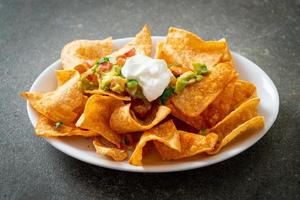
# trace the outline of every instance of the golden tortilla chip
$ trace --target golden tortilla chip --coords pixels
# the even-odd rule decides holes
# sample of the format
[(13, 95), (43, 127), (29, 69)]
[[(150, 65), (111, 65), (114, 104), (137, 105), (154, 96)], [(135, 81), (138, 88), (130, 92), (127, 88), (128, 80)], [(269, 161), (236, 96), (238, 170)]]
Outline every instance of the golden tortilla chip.
[(99, 134), (95, 132), (86, 130), (83, 130), (76, 127), (74, 125), (72, 126), (61, 125), (60, 127), (56, 128), (55, 125), (56, 122), (54, 122), (50, 120), (43, 116), (40, 116), (37, 123), (35, 128), (36, 134), (37, 136), (48, 137), (52, 137), (71, 136), (77, 136), (90, 137), (99, 136)]
[(95, 139), (93, 142), (93, 144), (95, 148), (97, 153), (101, 155), (104, 155), (110, 157), (114, 160), (117, 161), (121, 161), (125, 160), (128, 156), (128, 152), (125, 150), (112, 147), (107, 147), (100, 142), (99, 140)]
[(135, 48), (136, 52), (136, 53), (143, 54), (147, 56), (151, 56), (152, 48), (152, 44), (151, 33), (150, 29), (148, 25), (145, 25), (141, 31), (137, 34), (133, 40), (120, 49), (114, 52), (109, 56), (113, 57), (117, 57), (124, 54), (133, 48)]
[(172, 115), (173, 115), (179, 119), (192, 126), (198, 130), (203, 129), (210, 128), (212, 127), (226, 116), (231, 110), (231, 105), (233, 94), (235, 83), (235, 81), (231, 81), (226, 87), (209, 106), (199, 115), (195, 117), (190, 117), (181, 112), (171, 104), (168, 104), (168, 106), (172, 111)]
[(233, 64), (232, 57), (229, 47), (229, 46), (225, 38), (223, 38), (218, 41), (220, 42), (225, 42), (226, 44), (226, 46), (222, 57), (220, 62), (231, 62), (229, 63)]
[(187, 116), (194, 117), (198, 116), (206, 109), (208, 105), (212, 103), (216, 98), (224, 89), (227, 85), (237, 77), (237, 74), (232, 65), (228, 63), (220, 63), (210, 70), (210, 74), (206, 76), (202, 80), (195, 83), (186, 87), (180, 94), (175, 95), (171, 100), (174, 106)]
[(161, 41), (157, 43), (156, 48), (155, 56), (154, 57), (158, 59), (160, 58), (164, 58), (165, 56), (163, 53), (163, 47), (165, 42), (163, 41)]
[(213, 150), (206, 152), (209, 154), (215, 154), (219, 152), (222, 147), (223, 147), (240, 135), (243, 134), (252, 134), (263, 128), (264, 124), (264, 118), (261, 116), (256, 116), (258, 117), (254, 117), (240, 125), (233, 130), (222, 139), (220, 143), (217, 144)]
[(205, 116), (201, 114), (195, 117), (191, 117), (186, 115), (183, 113), (172, 104), (171, 103), (166, 105), (171, 109), (171, 113), (172, 115), (186, 123), (195, 128), (198, 130), (207, 128), (208, 126), (208, 125), (204, 117), (206, 117)]
[(219, 135), (221, 139), (229, 133), (235, 128), (242, 123), (258, 115), (257, 111), (257, 107), (260, 101), (261, 100), (257, 97), (248, 100), (242, 104), (228, 115), (221, 121), (212, 128), (211, 127), (210, 131), (218, 134), (222, 134), (223, 135)]
[(76, 126), (85, 129), (93, 131), (98, 133), (110, 142), (114, 144), (118, 147), (120, 147), (120, 141), (121, 141), (120, 137), (116, 132), (111, 129), (109, 125), (109, 121), (110, 117), (114, 110), (123, 105), (123, 102), (114, 98), (107, 96), (103, 96), (96, 94), (92, 96), (91, 96), (86, 103), (83, 114), (80, 117), (76, 123)]
[(127, 101), (131, 101), (131, 97), (129, 96), (123, 96), (119, 94), (109, 91), (106, 91), (99, 89), (95, 90), (85, 90), (84, 92), (88, 94), (98, 94), (112, 97), (119, 100)]
[(130, 158), (129, 163), (133, 165), (142, 165), (143, 151), (143, 147), (150, 141), (157, 141), (177, 151), (181, 151), (180, 142), (180, 137), (177, 131), (175, 126), (171, 120), (168, 121), (154, 128), (143, 133), (135, 149)]
[(168, 64), (177, 63), (189, 67), (193, 70), (192, 63), (201, 63), (205, 64), (209, 68), (210, 68), (220, 62), (231, 62), (231, 57), (227, 43), (225, 39), (217, 41), (205, 41), (196, 35), (192, 33), (182, 29), (171, 27), (169, 29), (166, 41), (164, 44), (159, 44), (159, 51), (156, 58), (164, 59)]
[(127, 104), (115, 110), (111, 116), (110, 121), (110, 125), (112, 129), (119, 133), (125, 133), (143, 131), (150, 129), (166, 118), (171, 111), (168, 107), (164, 106), (159, 106), (159, 107), (156, 113), (155, 118), (150, 121), (147, 120), (143, 121), (138, 120), (134, 115), (134, 113), (130, 111), (130, 105), (132, 104)]
[(76, 74), (76, 70), (70, 69), (72, 70), (55, 70), (55, 73), (57, 81), (57, 87), (60, 87), (61, 86), (69, 80)]
[(209, 128), (213, 127), (216, 124), (229, 114), (231, 108), (231, 104), (233, 96), (235, 81), (235, 79), (229, 83), (226, 87), (217, 97), (204, 111), (204, 112), (199, 115), (203, 114)]
[(240, 104), (244, 102), (248, 99), (256, 96), (256, 89), (255, 85), (247, 81), (241, 80), (237, 80), (235, 83), (234, 89), (234, 93), (231, 105), (231, 110), (233, 110), (239, 106)]
[(38, 112), (43, 115), (55, 122), (60, 121), (67, 125), (72, 124), (78, 116), (78, 111), (83, 110), (84, 104), (86, 100), (82, 92), (78, 87), (78, 82), (80, 77), (78, 72), (68, 81), (63, 85), (54, 91), (45, 93), (32, 92), (25, 92), (21, 93), (21, 96), (26, 97), (32, 107)]
[(99, 59), (107, 55), (111, 54), (112, 50), (112, 39), (113, 38), (109, 37), (103, 40), (76, 40), (71, 42), (64, 46), (64, 47), (61, 52), (61, 61), (63, 69), (75, 69), (82, 73), (83, 72), (88, 68), (88, 66), (92, 64)]
[(208, 131), (218, 134), (219, 137), (218, 142), (215, 148), (218, 149), (221, 144), (223, 139), (231, 133), (235, 128), (254, 117), (258, 115), (257, 111), (257, 107), (259, 103), (259, 98), (253, 98), (248, 100), (242, 104), (235, 110), (233, 111), (221, 121)]
[(194, 156), (194, 155), (209, 151), (213, 149), (218, 139), (218, 135), (213, 133), (209, 133), (209, 134), (205, 136), (197, 134), (187, 132), (183, 131), (176, 131), (179, 133), (180, 137), (181, 150), (180, 152), (173, 149), (161, 143), (154, 141), (155, 146), (163, 160), (171, 160), (184, 158)]

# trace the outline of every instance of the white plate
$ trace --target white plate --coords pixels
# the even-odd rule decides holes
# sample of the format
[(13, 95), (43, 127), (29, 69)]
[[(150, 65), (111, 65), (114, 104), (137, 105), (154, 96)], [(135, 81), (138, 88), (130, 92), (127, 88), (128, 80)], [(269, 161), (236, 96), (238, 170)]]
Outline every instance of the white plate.
[[(197, 156), (188, 159), (175, 161), (161, 161), (154, 155), (144, 161), (145, 166), (131, 166), (127, 161), (121, 162), (117, 162), (110, 160), (105, 157), (97, 155), (90, 140), (88, 139), (78, 137), (51, 139), (45, 139), (54, 147), (70, 156), (85, 162), (99, 166), (118, 170), (136, 172), (166, 172), (187, 170), (197, 168), (208, 166), (230, 158), (242, 152), (254, 144), (265, 135), (272, 125), (277, 117), (279, 106), (279, 98), (277, 90), (272, 81), (264, 71), (255, 64), (246, 58), (232, 51), (233, 58), (235, 62), (235, 66), (240, 75), (240, 78), (251, 82), (255, 84), (257, 88), (257, 95), (261, 98), (261, 102), (259, 106), (259, 112), (265, 119), (265, 127), (256, 134), (246, 135), (239, 138), (225, 147), (219, 154), (212, 156)], [(42, 72), (35, 81), (30, 89), (31, 92), (35, 91), (42, 92), (53, 91), (56, 87), (56, 81), (54, 73), (54, 70), (61, 68), (60, 59), (51, 65)], [(35, 125), (37, 120), (37, 114), (27, 102), (27, 111), (32, 124)], [(118, 39), (113, 41), (113, 46), (118, 48), (122, 46), (133, 38), (125, 38), (123, 39)], [(155, 47), (157, 42), (164, 39), (164, 37), (152, 37), (153, 41), (153, 51), (155, 51)]]

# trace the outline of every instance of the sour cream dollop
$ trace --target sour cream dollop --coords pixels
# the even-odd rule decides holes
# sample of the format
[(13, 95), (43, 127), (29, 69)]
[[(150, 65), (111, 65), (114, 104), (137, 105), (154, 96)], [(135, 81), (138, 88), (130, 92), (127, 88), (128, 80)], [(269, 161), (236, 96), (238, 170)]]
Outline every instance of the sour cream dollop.
[(158, 59), (153, 59), (149, 57), (142, 55), (138, 54), (127, 59), (123, 67), (122, 68), (121, 72), (124, 77), (128, 79), (133, 79), (137, 80), (142, 89), (143, 93), (147, 100), (151, 102), (161, 96), (163, 92), (170, 82), (173, 75), (169, 69), (168, 70), (167, 64), (164, 60)]

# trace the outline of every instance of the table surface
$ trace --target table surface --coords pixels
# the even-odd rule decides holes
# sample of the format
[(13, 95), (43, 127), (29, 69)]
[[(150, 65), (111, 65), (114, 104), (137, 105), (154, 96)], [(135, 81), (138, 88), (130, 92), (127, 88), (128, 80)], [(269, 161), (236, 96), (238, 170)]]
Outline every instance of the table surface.
[[(7, 199), (132, 199), (285, 199), (299, 199), (300, 184), (299, 173), (300, 164), (299, 159), (300, 87), (300, 62), (299, 58), (300, 46), (300, 1), (259, 1), (165, 1), (161, 0), (147, 1), (71, 1), (10, 1), (0, 0), (0, 7), (0, 99), (1, 103), (0, 176), (0, 199)], [(70, 157), (52, 147), (42, 138), (34, 137), (34, 130), (26, 114), (26, 102), (18, 96), (21, 91), (28, 90), (35, 79), (46, 67), (59, 58), (61, 48), (69, 41), (76, 39), (100, 39), (110, 36), (117, 38), (132, 36), (146, 23), (150, 25), (153, 35), (166, 35), (169, 26), (181, 27), (191, 31), (206, 39), (218, 39), (224, 37), (228, 39), (231, 49), (249, 58), (262, 68), (271, 78), (277, 87), (280, 95), (280, 111), (276, 122), (267, 134), (257, 143), (245, 152), (229, 160), (205, 168), (176, 173), (154, 174), (139, 174), (115, 171), (90, 165)]]

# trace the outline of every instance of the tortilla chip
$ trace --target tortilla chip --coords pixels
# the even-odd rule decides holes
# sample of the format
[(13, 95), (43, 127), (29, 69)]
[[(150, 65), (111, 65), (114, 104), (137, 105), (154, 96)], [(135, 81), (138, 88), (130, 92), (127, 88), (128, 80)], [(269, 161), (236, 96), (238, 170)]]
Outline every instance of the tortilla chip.
[(76, 126), (85, 129), (93, 131), (98, 133), (110, 142), (114, 144), (118, 147), (120, 147), (120, 141), (121, 141), (120, 137), (116, 132), (111, 129), (109, 125), (109, 121), (110, 117), (114, 110), (123, 105), (123, 102), (114, 98), (107, 96), (103, 96), (96, 94), (92, 96), (91, 96), (86, 103), (84, 111), (76, 123)]
[(232, 80), (226, 87), (217, 97), (205, 110), (202, 114), (203, 114), (208, 126), (207, 128), (211, 128), (229, 114), (231, 108), (231, 104), (233, 96), (235, 82), (235, 78), (233, 82)]
[(171, 119), (172, 119), (178, 131), (179, 130), (187, 132), (196, 133), (200, 130), (198, 130), (185, 122), (184, 121), (177, 118), (172, 115), (170, 115), (166, 118)]
[(175, 126), (171, 120), (168, 121), (154, 128), (143, 133), (135, 149), (130, 158), (129, 163), (133, 165), (142, 165), (143, 151), (143, 147), (150, 141), (157, 141), (175, 150), (179, 151), (181, 150), (180, 143), (180, 137), (177, 131)]
[(232, 56), (230, 51), (229, 46), (225, 38), (223, 38), (218, 41), (220, 42), (225, 42), (226, 44), (226, 45), (223, 55), (221, 59), (221, 62), (231, 62), (229, 63), (233, 64)]
[(55, 70), (55, 73), (57, 81), (57, 87), (60, 87), (61, 86), (69, 80), (76, 74), (76, 70), (70, 69), (72, 70)]
[(130, 111), (130, 105), (132, 104), (127, 104), (115, 110), (111, 116), (110, 121), (110, 125), (112, 129), (119, 133), (125, 133), (143, 131), (150, 129), (166, 118), (171, 111), (168, 107), (164, 106), (159, 106), (159, 107), (155, 115), (155, 118), (153, 119), (149, 122), (147, 122), (148, 120), (143, 121), (137, 120), (133, 112)]
[(98, 94), (112, 97), (119, 100), (127, 101), (131, 101), (131, 97), (129, 96), (123, 96), (119, 94), (109, 91), (106, 91), (98, 89), (96, 90), (85, 90), (84, 92), (88, 94)]
[(68, 81), (63, 85), (54, 91), (45, 93), (32, 92), (24, 92), (20, 95), (27, 99), (32, 107), (38, 112), (43, 115), (55, 122), (60, 121), (67, 125), (72, 124), (78, 116), (78, 111), (83, 110), (84, 105), (85, 101), (85, 98), (82, 92), (78, 87), (78, 82), (80, 77), (77, 71), (76, 74)]
[(221, 144), (223, 139), (227, 136), (237, 127), (243, 123), (258, 115), (257, 111), (257, 107), (259, 103), (259, 98), (253, 98), (248, 100), (242, 104), (235, 110), (233, 111), (221, 121), (208, 131), (218, 134), (219, 137), (218, 142), (215, 148), (218, 149)]
[(212, 128), (211, 127), (210, 131), (218, 134), (221, 133), (220, 138), (223, 138), (235, 128), (242, 123), (258, 115), (257, 111), (257, 107), (260, 101), (261, 100), (257, 97), (248, 100), (242, 104), (235, 110), (233, 111), (228, 115), (221, 121)]
[(104, 155), (112, 158), (113, 160), (117, 161), (121, 161), (125, 160), (128, 156), (128, 152), (125, 150), (112, 147), (107, 147), (100, 142), (100, 141), (96, 139), (92, 141), (97, 153), (101, 155)]
[(52, 121), (43, 116), (40, 116), (37, 123), (35, 128), (36, 134), (37, 136), (48, 137), (52, 137), (71, 136), (77, 136), (90, 137), (99, 136), (99, 134), (95, 132), (91, 131), (85, 130), (80, 129), (74, 126), (75, 125), (71, 126), (62, 125), (58, 128), (55, 127), (55, 122)]
[(109, 37), (103, 40), (76, 40), (71, 42), (64, 46), (64, 47), (61, 52), (61, 61), (63, 69), (75, 69), (82, 73), (84, 70), (85, 72), (88, 67), (87, 68), (87, 63), (93, 63), (99, 59), (107, 55), (111, 54), (112, 50), (112, 39), (113, 38)]
[(172, 110), (172, 115), (192, 126), (198, 130), (203, 129), (210, 128), (212, 127), (226, 116), (228, 115), (231, 110), (231, 105), (233, 94), (235, 83), (235, 81), (231, 81), (226, 87), (209, 106), (199, 115), (195, 117), (190, 117), (181, 112), (175, 107), (171, 104), (166, 105)]
[(211, 128), (233, 110), (248, 99), (255, 96), (255, 86), (248, 82), (240, 80), (236, 80), (238, 81), (233, 81), (226, 86), (226, 87), (208, 107), (199, 115), (195, 117), (190, 117), (181, 112), (174, 105), (170, 104), (166, 105), (172, 110), (172, 115), (199, 130), (204, 129)]
[(141, 31), (137, 34), (133, 40), (120, 49), (114, 52), (109, 56), (113, 57), (117, 57), (124, 54), (133, 48), (135, 48), (136, 52), (137, 53), (142, 54), (147, 56), (151, 56), (152, 48), (152, 44), (151, 33), (150, 29), (148, 25), (145, 25)]
[(159, 51), (157, 55), (158, 58), (166, 60), (167, 64), (177, 63), (189, 67), (193, 69), (192, 63), (201, 63), (205, 64), (209, 68), (210, 68), (220, 62), (231, 62), (231, 57), (227, 43), (225, 39), (217, 41), (205, 41), (196, 35), (192, 33), (182, 29), (171, 27), (169, 29), (166, 41), (163, 45), (159, 43)]
[(198, 130), (203, 129), (208, 127), (207, 123), (204, 117), (205, 116), (201, 114), (195, 117), (191, 117), (186, 115), (183, 113), (172, 104), (171, 103), (166, 105), (171, 109), (171, 113), (172, 115)]
[(234, 93), (231, 105), (231, 110), (233, 110), (243, 103), (244, 102), (250, 98), (255, 97), (256, 95), (256, 89), (255, 85), (247, 81), (241, 80), (237, 80), (235, 83)]
[(206, 109), (208, 105), (212, 103), (228, 84), (228, 83), (237, 78), (237, 74), (232, 65), (228, 63), (220, 63), (210, 70), (210, 74), (206, 76), (202, 80), (195, 83), (186, 87), (180, 94), (175, 95), (171, 100), (174, 106), (187, 116), (194, 117), (198, 116)]
[(158, 59), (160, 58), (164, 58), (165, 56), (163, 54), (163, 47), (165, 42), (163, 41), (161, 41), (157, 43), (156, 48), (155, 56), (154, 57)]
[(161, 143), (154, 141), (155, 146), (163, 160), (171, 160), (184, 158), (194, 156), (194, 155), (209, 151), (213, 149), (218, 139), (218, 135), (213, 133), (210, 133), (206, 136), (205, 136), (198, 134), (191, 133), (183, 131), (178, 131), (180, 138), (181, 150), (180, 152), (173, 149)]
[(233, 130), (222, 139), (220, 143), (218, 143), (213, 150), (206, 152), (209, 154), (215, 154), (219, 152), (221, 148), (222, 148), (237, 137), (242, 134), (252, 134), (263, 128), (264, 124), (264, 118), (261, 116), (256, 116), (258, 117), (254, 117), (240, 125)]

